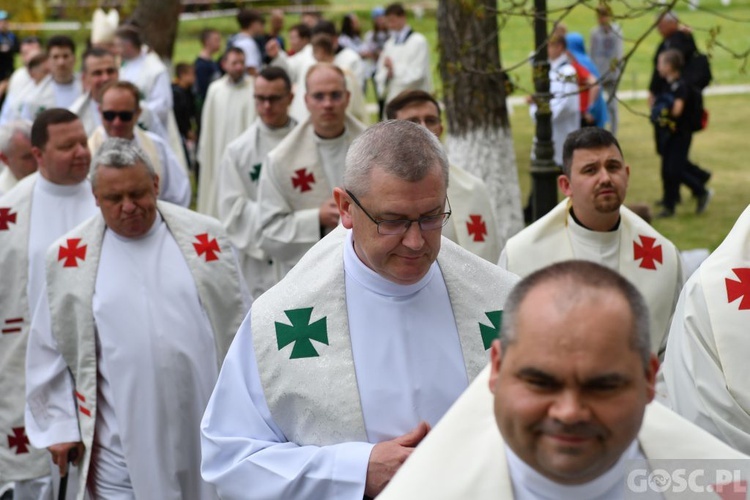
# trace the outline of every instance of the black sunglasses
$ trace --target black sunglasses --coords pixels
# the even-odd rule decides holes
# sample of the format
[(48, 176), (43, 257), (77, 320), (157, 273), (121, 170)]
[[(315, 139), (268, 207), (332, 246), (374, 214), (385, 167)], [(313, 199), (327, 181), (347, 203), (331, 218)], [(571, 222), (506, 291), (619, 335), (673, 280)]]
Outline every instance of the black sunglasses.
[(132, 120), (136, 112), (130, 111), (103, 111), (102, 114), (103, 119), (109, 122), (113, 121), (117, 117), (124, 122), (128, 122)]

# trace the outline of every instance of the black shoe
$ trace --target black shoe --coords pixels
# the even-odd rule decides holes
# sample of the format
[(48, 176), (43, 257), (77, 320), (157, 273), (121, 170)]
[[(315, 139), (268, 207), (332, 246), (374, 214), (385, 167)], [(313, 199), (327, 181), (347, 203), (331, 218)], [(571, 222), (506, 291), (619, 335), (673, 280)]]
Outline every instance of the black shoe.
[(703, 194), (698, 197), (697, 201), (696, 214), (700, 214), (704, 213), (710, 201), (713, 196), (714, 191), (711, 189), (707, 189)]
[[(664, 207), (665, 205), (665, 203), (663, 199), (661, 199), (654, 202), (655, 206), (660, 207)], [(677, 205), (681, 204), (682, 201), (681, 198), (678, 198), (675, 203)]]
[(673, 217), (675, 213), (674, 209), (663, 208), (656, 216), (656, 218), (666, 218)]

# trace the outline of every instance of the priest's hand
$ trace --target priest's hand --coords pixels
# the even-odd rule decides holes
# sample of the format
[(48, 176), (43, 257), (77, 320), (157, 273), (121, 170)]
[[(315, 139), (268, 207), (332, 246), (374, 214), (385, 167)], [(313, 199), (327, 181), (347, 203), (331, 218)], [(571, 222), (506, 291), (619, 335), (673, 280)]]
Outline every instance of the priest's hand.
[(58, 466), (61, 477), (67, 475), (68, 459), (71, 450), (75, 450), (70, 462), (77, 466), (80, 462), (83, 456), (84, 446), (82, 442), (69, 442), (52, 445), (46, 449), (51, 453), (53, 462)]
[(365, 495), (372, 498), (376, 497), (387, 485), (404, 462), (430, 430), (429, 423), (421, 422), (417, 427), (408, 433), (391, 440), (379, 443), (374, 446), (369, 459), (365, 489)]
[(339, 213), (337, 205), (333, 197), (331, 197), (322, 203), (319, 210), (319, 215), (320, 225), (324, 228), (334, 229), (338, 224), (339, 220)]

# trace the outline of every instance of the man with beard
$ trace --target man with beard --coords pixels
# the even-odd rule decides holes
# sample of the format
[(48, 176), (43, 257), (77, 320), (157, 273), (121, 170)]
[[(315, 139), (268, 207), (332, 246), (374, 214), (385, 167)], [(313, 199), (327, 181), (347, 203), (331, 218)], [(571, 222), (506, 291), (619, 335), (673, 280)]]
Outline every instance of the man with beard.
[(568, 135), (563, 148), (563, 174), (558, 177), (558, 185), (567, 198), (546, 215), (509, 240), (500, 257), (499, 265), (522, 277), (555, 262), (578, 259), (596, 262), (617, 271), (634, 283), (650, 305), (651, 347), (654, 353), (662, 352), (671, 317), (683, 282), (680, 258), (674, 245), (634, 213), (622, 205), (626, 194), (630, 170), (624, 159), (619, 143), (611, 133), (603, 129), (591, 127), (578, 130)]
[(200, 173), (198, 179), (198, 190), (197, 211), (218, 218), (218, 208), (216, 196), (216, 180), (221, 159), (229, 143), (239, 136), (252, 124), (256, 117), (253, 79), (245, 73), (245, 53), (239, 47), (231, 47), (225, 54), (223, 65), (226, 74), (209, 86), (201, 117), (201, 132), (198, 148), (198, 159), (200, 166)]

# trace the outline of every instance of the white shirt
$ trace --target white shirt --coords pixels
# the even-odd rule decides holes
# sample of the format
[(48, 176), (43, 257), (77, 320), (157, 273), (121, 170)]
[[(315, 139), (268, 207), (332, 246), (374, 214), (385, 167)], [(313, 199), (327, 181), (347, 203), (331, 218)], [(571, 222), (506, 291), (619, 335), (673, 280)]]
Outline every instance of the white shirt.
[(246, 68), (251, 68), (260, 69), (261, 65), (262, 65), (261, 54), (258, 44), (252, 37), (244, 33), (238, 33), (233, 41), (233, 45), (241, 49), (245, 54), (245, 64)]
[(330, 186), (339, 186), (343, 185), (343, 177), (345, 161), (350, 142), (347, 134), (343, 133), (339, 136), (331, 139), (325, 139), (315, 135), (315, 141), (320, 159)]

